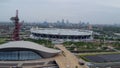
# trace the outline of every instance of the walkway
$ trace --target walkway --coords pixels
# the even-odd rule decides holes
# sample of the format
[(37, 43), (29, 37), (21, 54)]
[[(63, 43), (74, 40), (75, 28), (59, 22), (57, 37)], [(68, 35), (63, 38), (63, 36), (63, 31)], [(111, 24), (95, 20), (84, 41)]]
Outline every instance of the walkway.
[(56, 47), (60, 49), (61, 51), (62, 49), (62, 54), (61, 54), (58, 56), (56, 56), (55, 60), (60, 68), (89, 68), (85, 65), (81, 65), (80, 67), (79, 62), (76, 56), (75, 56), (70, 52), (62, 45), (56, 45)]

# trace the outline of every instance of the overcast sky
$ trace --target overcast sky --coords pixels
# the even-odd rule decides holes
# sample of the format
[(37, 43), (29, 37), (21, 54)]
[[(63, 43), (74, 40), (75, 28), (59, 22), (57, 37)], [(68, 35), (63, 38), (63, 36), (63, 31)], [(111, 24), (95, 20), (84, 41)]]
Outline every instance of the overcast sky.
[(15, 10), (17, 9), (19, 10), (19, 14), (20, 20), (24, 20), (26, 22), (44, 22), (42, 21), (46, 20), (50, 22), (55, 22), (55, 21), (63, 19), (68, 20), (71, 22), (76, 23), (80, 21), (89, 22), (92, 24), (92, 23), (101, 24), (107, 24), (120, 23), (120, 0), (0, 0), (0, 21), (11, 21), (8, 19), (12, 16), (15, 16)]

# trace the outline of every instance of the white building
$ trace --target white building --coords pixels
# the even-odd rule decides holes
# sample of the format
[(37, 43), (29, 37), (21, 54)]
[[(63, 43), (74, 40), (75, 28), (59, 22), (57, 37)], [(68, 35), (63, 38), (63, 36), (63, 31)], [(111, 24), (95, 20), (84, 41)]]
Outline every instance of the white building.
[(51, 28), (33, 28), (32, 27), (31, 32), (30, 38), (35, 39), (44, 39), (51, 40), (53, 42), (58, 43), (56, 42), (61, 43), (67, 41), (89, 41), (93, 39), (92, 35), (93, 31), (87, 30), (73, 29), (65, 29)]

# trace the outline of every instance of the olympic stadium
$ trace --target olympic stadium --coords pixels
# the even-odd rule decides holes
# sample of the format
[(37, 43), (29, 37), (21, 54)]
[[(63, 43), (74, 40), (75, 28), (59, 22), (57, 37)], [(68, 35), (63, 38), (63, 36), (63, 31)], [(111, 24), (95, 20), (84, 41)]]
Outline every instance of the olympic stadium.
[(32, 66), (27, 68), (31, 68), (33, 66), (37, 65), (41, 65), (43, 68), (43, 65), (47, 67), (47, 66), (50, 67), (54, 68), (58, 68), (57, 63), (55, 61), (54, 57), (59, 54), (60, 54), (61, 51), (59, 50), (48, 48), (38, 44), (32, 42), (26, 41), (11, 41), (7, 43), (5, 43), (0, 45), (0, 68), (5, 68), (14, 67), (14, 66), (18, 67), (23, 66), (21, 67), (25, 68), (25, 66)]
[(75, 29), (65, 29), (51, 28), (33, 28), (30, 30), (31, 32), (30, 38), (35, 39), (46, 39), (50, 40), (54, 42), (58, 42), (61, 43), (67, 41), (89, 41), (93, 39), (92, 34), (93, 32), (89, 30), (85, 30)]

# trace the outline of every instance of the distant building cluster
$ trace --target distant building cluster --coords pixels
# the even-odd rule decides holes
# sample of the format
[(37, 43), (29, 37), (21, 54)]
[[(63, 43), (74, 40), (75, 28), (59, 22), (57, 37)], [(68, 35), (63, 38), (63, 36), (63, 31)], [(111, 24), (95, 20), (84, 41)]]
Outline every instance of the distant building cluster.
[[(55, 28), (73, 28), (82, 29), (80, 28), (84, 29), (88, 29), (91, 28), (91, 24), (88, 22), (81, 22), (83, 21), (77, 22), (71, 22), (68, 20), (61, 19), (63, 20), (59, 21), (61, 20), (57, 20), (56, 22), (50, 22), (46, 21), (42, 22), (34, 22), (33, 21), (32, 26), (37, 26), (43, 28), (52, 28), (50, 27)], [(30, 25), (30, 24), (29, 23), (29, 25)]]

